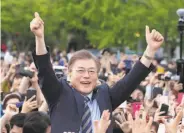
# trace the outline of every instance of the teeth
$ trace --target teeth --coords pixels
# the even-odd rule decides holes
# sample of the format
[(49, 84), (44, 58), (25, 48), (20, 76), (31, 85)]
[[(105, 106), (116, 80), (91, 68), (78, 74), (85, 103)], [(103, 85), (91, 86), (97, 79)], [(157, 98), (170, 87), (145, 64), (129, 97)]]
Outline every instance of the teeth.
[(90, 82), (80, 82), (83, 84), (90, 84)]

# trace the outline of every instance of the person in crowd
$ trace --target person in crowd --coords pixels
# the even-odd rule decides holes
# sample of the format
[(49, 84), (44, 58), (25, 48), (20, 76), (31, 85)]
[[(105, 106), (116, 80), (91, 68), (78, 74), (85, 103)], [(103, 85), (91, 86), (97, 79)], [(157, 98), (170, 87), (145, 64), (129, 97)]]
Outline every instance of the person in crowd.
[(50, 126), (51, 124), (49, 116), (46, 114), (45, 113), (36, 111), (37, 112), (31, 112), (26, 115), (24, 122), (23, 129), (23, 133), (51, 133), (51, 126)]
[(22, 113), (18, 113), (20, 114), (17, 114), (13, 116), (12, 117), (10, 121), (10, 126), (11, 128), (10, 133), (22, 133), (22, 129), (24, 124), (24, 119), (25, 121), (26, 114)]

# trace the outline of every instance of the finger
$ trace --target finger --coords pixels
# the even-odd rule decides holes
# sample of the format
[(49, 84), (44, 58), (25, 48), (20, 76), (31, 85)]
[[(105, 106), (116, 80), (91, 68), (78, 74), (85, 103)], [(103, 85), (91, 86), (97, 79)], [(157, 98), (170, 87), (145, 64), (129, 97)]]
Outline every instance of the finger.
[(8, 104), (9, 108), (12, 109), (16, 109), (17, 108), (15, 104)]
[(139, 120), (139, 117), (140, 115), (138, 111), (136, 111), (135, 114), (135, 120)]
[(110, 113), (108, 111), (106, 119), (107, 120), (111, 119), (110, 118)]
[(25, 96), (24, 102), (28, 101), (27, 100), (27, 96)]
[(107, 110), (105, 110), (104, 116), (104, 120), (107, 120), (108, 119), (109, 111)]
[(18, 112), (17, 109), (18, 111), (18, 109), (15, 104), (9, 104), (9, 108), (11, 111)]
[(131, 114), (129, 112), (128, 114), (128, 121), (133, 122), (133, 118)]
[(160, 106), (156, 111), (156, 113), (159, 113), (160, 111)]
[(124, 122), (120, 114), (117, 115), (118, 120), (122, 123)]
[(158, 35), (158, 40), (161, 41), (163, 40), (163, 36), (158, 32), (157, 31)]
[(121, 126), (121, 125), (116, 119), (115, 122), (120, 128)]
[(168, 124), (166, 119), (165, 118), (161, 118), (162, 122), (164, 123), (167, 128), (168, 126)]
[(38, 104), (37, 100), (33, 100), (35, 101), (31, 101), (30, 104)]
[(121, 114), (123, 121), (127, 121), (126, 120), (124, 113), (125, 112), (121, 112)]
[(158, 32), (156, 32), (155, 35), (155, 40), (159, 41), (160, 36)]
[(111, 122), (111, 120), (109, 120), (107, 125), (109, 126)]
[(101, 119), (105, 119), (106, 111), (105, 109), (102, 114)]
[(38, 12), (35, 12), (34, 16), (35, 14), (35, 18), (39, 18), (39, 16)]
[(95, 127), (99, 127), (98, 126), (99, 121), (97, 120), (96, 120), (93, 122)]
[(38, 24), (33, 24), (30, 26), (31, 30), (32, 31), (36, 30), (40, 27), (39, 26)]
[(142, 118), (145, 123), (146, 121), (146, 119), (147, 113), (144, 111), (142, 115)]
[(29, 106), (38, 106), (38, 104), (36, 103), (30, 103)]
[(161, 111), (160, 113), (159, 111), (159, 115), (161, 115), (165, 113), (165, 111)]
[(146, 35), (149, 35), (150, 33), (149, 25), (148, 27), (147, 24), (145, 29)]
[(162, 41), (162, 37), (160, 36), (158, 36), (157, 39), (158, 41)]
[(31, 106), (31, 108), (32, 110), (38, 108), (36, 104), (35, 106)]
[(94, 126), (94, 132), (97, 132), (99, 130), (98, 125), (99, 125), (99, 121), (97, 120), (96, 120), (93, 122)]
[(31, 102), (36, 96), (37, 95), (33, 95), (29, 100), (28, 98), (28, 102)]
[(178, 125), (180, 121), (181, 120), (183, 115), (183, 111), (182, 110), (180, 111), (179, 112), (174, 120), (176, 122), (174, 123)]
[(153, 117), (150, 117), (147, 125), (149, 128), (150, 126), (149, 130), (151, 128), (153, 121)]
[(153, 39), (155, 39), (156, 30), (154, 28), (151, 33)]
[(44, 25), (44, 21), (40, 18), (39, 20), (40, 20), (43, 25)]

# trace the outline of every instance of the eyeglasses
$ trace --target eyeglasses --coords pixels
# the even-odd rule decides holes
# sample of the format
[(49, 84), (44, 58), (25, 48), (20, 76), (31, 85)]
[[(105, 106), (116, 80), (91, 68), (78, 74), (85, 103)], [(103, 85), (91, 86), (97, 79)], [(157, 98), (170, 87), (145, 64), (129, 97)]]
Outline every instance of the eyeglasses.
[(74, 69), (78, 74), (82, 74), (81, 75), (86, 73), (86, 71), (87, 71), (89, 75), (93, 75), (98, 72), (97, 71), (96, 69), (85, 69), (79, 68), (81, 69)]

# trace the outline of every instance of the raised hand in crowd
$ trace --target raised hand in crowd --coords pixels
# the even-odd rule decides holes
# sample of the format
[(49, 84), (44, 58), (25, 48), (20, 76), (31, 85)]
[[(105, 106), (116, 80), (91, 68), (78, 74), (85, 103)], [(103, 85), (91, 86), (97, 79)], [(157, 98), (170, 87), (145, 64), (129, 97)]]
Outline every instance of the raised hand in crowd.
[(18, 114), (19, 110), (16, 106), (15, 104), (8, 104), (6, 108), (5, 113), (1, 119), (1, 123), (0, 121), (1, 125), (2, 128), (0, 129), (4, 129), (3, 128), (6, 124), (7, 123), (9, 122), (13, 115)]
[(150, 133), (153, 120), (153, 118), (151, 117), (149, 117), (149, 121), (147, 123), (147, 119), (146, 116), (147, 116), (146, 112), (143, 112), (142, 117), (143, 118), (140, 118), (140, 114), (138, 113), (136, 113), (136, 115), (135, 120), (131, 119), (132, 129), (132, 133)]
[(99, 120), (94, 121), (94, 133), (106, 133), (107, 130), (111, 122), (112, 121), (108, 119), (110, 119), (110, 112), (108, 110), (104, 110), (102, 114), (101, 119)]
[(164, 40), (164, 38), (159, 32), (154, 29), (150, 32), (150, 30), (148, 26), (146, 26), (145, 31), (146, 40), (147, 44), (148, 44), (146, 49), (143, 55), (143, 58), (141, 58), (141, 62), (147, 67), (149, 67), (151, 63), (150, 59), (151, 60), (153, 60), (154, 56), (156, 52), (160, 47)]
[(44, 24), (43, 20), (42, 20), (37, 12), (34, 13), (35, 17), (30, 23), (30, 28), (31, 30), (34, 34), (36, 38), (36, 54), (38, 55), (42, 55), (47, 53), (47, 52), (44, 39)]
[(38, 108), (38, 104), (36, 100), (33, 100), (37, 97), (35, 95), (33, 96), (29, 99), (27, 101), (27, 96), (25, 99), (23, 104), (21, 113), (26, 113), (30, 112), (35, 109)]
[(183, 116), (183, 110), (182, 110), (180, 111), (179, 111), (177, 115), (171, 122), (167, 122), (167, 120), (163, 118), (162, 120), (164, 123), (166, 128), (165, 128), (167, 133), (177, 133), (177, 130), (181, 120)]
[(164, 111), (160, 111), (160, 108), (158, 108), (155, 113), (154, 116), (154, 120), (155, 122), (159, 122), (164, 118), (166, 118), (166, 116), (160, 116), (165, 113)]
[(145, 98), (144, 101), (144, 108), (147, 112), (148, 111), (153, 107), (155, 100), (156, 99), (149, 99)]
[(34, 36), (40, 37), (44, 37), (44, 33), (43, 35), (44, 31), (44, 24), (43, 20), (42, 20), (37, 12), (35, 12), (35, 18), (31, 21), (30, 26), (31, 31), (36, 35)]
[(128, 115), (128, 120), (126, 120), (124, 112), (119, 113), (116, 117), (118, 119), (114, 121), (116, 122), (116, 123), (121, 129), (124, 133), (131, 133), (132, 129), (131, 120), (132, 120), (132, 116), (129, 112)]

